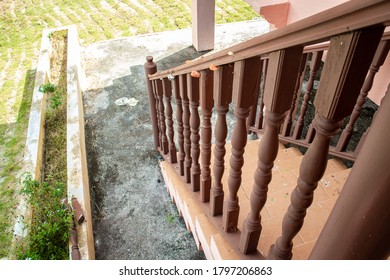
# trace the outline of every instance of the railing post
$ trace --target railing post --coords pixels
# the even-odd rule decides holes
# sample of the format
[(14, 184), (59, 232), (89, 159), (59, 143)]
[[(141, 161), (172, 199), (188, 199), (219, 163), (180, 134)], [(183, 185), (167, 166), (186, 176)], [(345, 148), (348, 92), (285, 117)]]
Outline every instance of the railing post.
[(176, 110), (177, 132), (178, 143), (179, 149), (178, 156), (179, 174), (184, 177), (184, 164), (185, 154), (184, 149), (183, 120), (183, 115), (182, 100), (180, 94), (179, 77), (175, 77), (173, 81), (172, 82), (172, 86), (175, 100), (176, 104)]
[(314, 122), (316, 133), (313, 143), (309, 148), (302, 161), (300, 168), (300, 174), (296, 186), (291, 195), (291, 203), (284, 217), (282, 227), (282, 234), (271, 247), (269, 257), (271, 259), (292, 259), (293, 239), (300, 230), (303, 224), (307, 209), (313, 201), (313, 195), (318, 183), (326, 170), (330, 138), (337, 133), (341, 120), (352, 112), (354, 104), (349, 101), (356, 99), (383, 32), (383, 27), (377, 26), (344, 34), (331, 38), (330, 46), (321, 81), (314, 104), (317, 110)]
[(158, 111), (159, 115), (160, 127), (159, 125), (161, 136), (161, 141), (160, 148), (163, 153), (164, 154), (168, 154), (168, 140), (166, 135), (166, 131), (165, 112), (163, 98), (163, 94), (162, 79), (158, 79), (156, 80), (155, 81), (155, 88), (158, 101)]
[(170, 82), (167, 78), (163, 79), (163, 88), (164, 98), (166, 105), (166, 115), (168, 131), (169, 149), (169, 154), (170, 164), (177, 163), (177, 161), (176, 148), (174, 140), (174, 134), (173, 121), (172, 117), (173, 111), (171, 103), (172, 90), (171, 81)]
[(161, 124), (161, 120), (159, 110), (159, 104), (157, 90), (157, 80), (153, 80), (152, 82), (152, 86), (153, 94), (155, 101), (155, 111), (157, 115), (157, 119), (158, 135), (158, 146), (161, 151), (163, 146), (162, 143), (162, 135)]
[(293, 137), (295, 139), (300, 139), (301, 137), (304, 124), (303, 124), (307, 108), (311, 93), (313, 89), (314, 82), (315, 76), (319, 68), (321, 60), (323, 53), (323, 51), (317, 51), (319, 52), (314, 52), (311, 60), (310, 69), (310, 76), (308, 81), (306, 85), (303, 102), (302, 102), (300, 114), (298, 119), (297, 124), (294, 130)]
[(254, 90), (257, 86), (259, 80), (257, 77), (260, 73), (260, 57), (253, 57), (247, 59), (235, 62), (234, 66), (233, 89), (233, 97), (235, 106), (234, 113), (237, 119), (232, 133), (231, 142), (230, 172), (228, 179), (229, 194), (223, 210), (223, 227), (226, 232), (233, 232), (237, 231), (237, 225), (239, 213), (239, 203), (237, 194), (240, 187), (242, 179), (241, 177), (244, 160), (243, 156), (247, 139), (247, 134), (246, 119), (249, 114), (249, 108), (254, 104)]
[(146, 88), (148, 96), (149, 104), (149, 110), (153, 131), (153, 135), (155, 147), (155, 149), (159, 149), (159, 143), (157, 119), (156, 105), (156, 101), (154, 97), (153, 90), (153, 86), (152, 81), (148, 79), (150, 78), (147, 76), (157, 72), (157, 67), (155, 63), (153, 61), (153, 57), (151, 56), (147, 56), (146, 58), (147, 62), (144, 65), (145, 74), (146, 82)]
[(365, 80), (357, 100), (349, 121), (342, 133), (336, 147), (336, 151), (345, 151), (350, 140), (352, 135), (353, 127), (360, 114), (361, 109), (366, 100), (366, 98), (373, 85), (374, 78), (379, 69), (383, 64), (389, 51), (390, 47), (390, 40), (382, 41), (379, 45), (369, 70), (369, 72)]
[(191, 183), (192, 191), (196, 192), (200, 190), (200, 173), (201, 171), (199, 162), (200, 150), (199, 145), (200, 137), (199, 133), (200, 123), (200, 119), (198, 111), (199, 103), (199, 75), (198, 71), (193, 77), (193, 73), (187, 75), (187, 83), (188, 93), (190, 101), (191, 113), (190, 120), (190, 124), (191, 138), (190, 136), (191, 144), (191, 156), (192, 160), (191, 171)]
[(308, 259), (360, 259), (365, 260), (374, 259), (387, 259), (390, 254), (390, 217), (389, 213), (390, 189), (390, 177), (388, 166), (390, 159), (390, 149), (389, 145), (390, 131), (389, 121), (390, 117), (390, 83), (386, 95), (382, 100), (381, 105), (367, 137), (335, 205)]
[(190, 124), (190, 115), (189, 102), (187, 90), (187, 79), (186, 75), (179, 75), (179, 81), (180, 93), (182, 101), (183, 109), (183, 121), (184, 149), (185, 153), (184, 170), (185, 183), (191, 183), (191, 166), (192, 162), (191, 153), (191, 142), (190, 135), (191, 137)]
[(201, 135), (201, 187), (200, 185), (201, 202), (207, 202), (210, 200), (211, 178), (211, 172), (210, 168), (211, 160), (211, 141), (212, 133), (211, 120), (213, 104), (213, 72), (209, 70), (202, 70), (200, 78), (200, 100), (202, 116)]
[(272, 177), (272, 169), (278, 150), (279, 145), (278, 136), (280, 126), (283, 122), (286, 111), (290, 108), (296, 82), (297, 73), (299, 68), (303, 47), (300, 46), (278, 51), (270, 54), (269, 59), (268, 81), (265, 90), (264, 102), (267, 109), (265, 116), (266, 122), (265, 131), (258, 150), (258, 157), (257, 168), (254, 177), (254, 186), (250, 198), (251, 211), (244, 223), (239, 246), (242, 253), (246, 254), (256, 252), (261, 230), (261, 218), (260, 213), (266, 202), (267, 198), (268, 186)]
[(226, 153), (225, 144), (228, 130), (226, 120), (226, 115), (229, 110), (229, 105), (232, 99), (233, 66), (232, 64), (228, 65), (220, 66), (214, 73), (213, 93), (214, 97), (217, 114), (217, 118), (216, 122), (214, 135), (215, 139), (213, 171), (214, 177), (212, 186), (210, 202), (211, 214), (213, 216), (221, 215), (223, 211), (224, 191), (223, 192), (222, 178), (225, 169), (224, 162), (224, 157)]

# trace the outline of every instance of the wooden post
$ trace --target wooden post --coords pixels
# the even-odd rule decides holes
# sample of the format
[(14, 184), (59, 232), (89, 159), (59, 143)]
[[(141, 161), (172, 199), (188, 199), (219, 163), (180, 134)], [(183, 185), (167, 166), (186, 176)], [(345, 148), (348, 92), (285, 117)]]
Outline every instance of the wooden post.
[(161, 151), (164, 155), (168, 153), (168, 140), (166, 134), (166, 133), (165, 112), (163, 100), (163, 95), (162, 80), (158, 79), (159, 80), (155, 80), (155, 88), (158, 101), (158, 109), (160, 125), (161, 139), (161, 143), (160, 147)]
[(172, 86), (175, 99), (176, 103), (176, 112), (177, 130), (177, 134), (179, 149), (178, 156), (179, 174), (184, 177), (184, 164), (185, 154), (184, 149), (183, 120), (183, 115), (182, 100), (180, 94), (179, 77), (175, 77), (175, 78), (172, 82)]
[(152, 125), (153, 131), (153, 137), (155, 146), (155, 150), (159, 148), (159, 143), (157, 118), (156, 105), (156, 101), (154, 97), (152, 81), (151, 80), (150, 81), (148, 76), (157, 72), (157, 67), (155, 63), (153, 61), (153, 57), (151, 56), (147, 56), (146, 58), (147, 62), (144, 65), (145, 74), (146, 82), (146, 88), (148, 96), (150, 117)]
[(191, 133), (190, 128), (190, 115), (189, 102), (187, 90), (187, 79), (186, 75), (179, 75), (179, 81), (180, 93), (182, 101), (183, 107), (183, 121), (184, 149), (185, 153), (184, 170), (185, 183), (191, 183), (191, 166), (192, 162), (191, 153), (191, 142), (190, 137)]
[(214, 49), (215, 16), (215, 0), (192, 0), (192, 41), (193, 45), (197, 51), (204, 51)]
[(239, 203), (237, 194), (240, 187), (242, 179), (241, 177), (244, 160), (243, 156), (247, 139), (247, 134), (246, 119), (249, 114), (249, 108), (254, 104), (254, 90), (257, 86), (258, 81), (257, 77), (260, 73), (260, 57), (253, 57), (247, 59), (235, 62), (234, 67), (233, 92), (233, 98), (235, 106), (234, 113), (237, 119), (236, 123), (233, 129), (231, 140), (231, 147), (230, 167), (231, 167), (228, 179), (229, 194), (223, 210), (223, 227), (226, 232), (232, 232), (237, 231), (237, 225), (239, 213)]
[(223, 210), (224, 192), (222, 182), (222, 178), (225, 169), (224, 162), (224, 157), (226, 153), (225, 144), (228, 130), (226, 120), (226, 115), (229, 109), (229, 105), (232, 99), (233, 66), (232, 63), (228, 65), (220, 66), (214, 73), (213, 93), (214, 97), (217, 114), (217, 118), (214, 135), (215, 136), (214, 159), (213, 170), (214, 180), (212, 185), (210, 203), (211, 215), (214, 216), (221, 215)]
[(317, 113), (314, 122), (316, 133), (313, 143), (309, 148), (302, 161), (300, 168), (300, 174), (296, 187), (292, 193), (290, 206), (283, 220), (282, 234), (271, 247), (269, 257), (271, 259), (292, 259), (292, 241), (303, 225), (307, 209), (313, 201), (313, 195), (318, 183), (326, 169), (330, 138), (337, 133), (341, 120), (352, 112), (354, 104), (349, 101), (356, 100), (374, 54), (383, 33), (383, 27), (378, 26), (344, 34), (331, 38), (329, 50), (315, 102)]
[(267, 109), (265, 116), (266, 123), (265, 130), (261, 143), (258, 150), (258, 157), (257, 168), (254, 177), (254, 184), (250, 199), (251, 210), (247, 218), (244, 223), (239, 246), (242, 253), (246, 254), (256, 252), (261, 230), (261, 218), (260, 213), (266, 202), (267, 198), (268, 186), (272, 177), (272, 168), (277, 155), (279, 146), (278, 135), (280, 126), (283, 122), (285, 114), (291, 106), (296, 80), (302, 53), (303, 47), (299, 46), (286, 49), (271, 53), (269, 57), (268, 82), (265, 89), (264, 101)]
[(169, 154), (170, 164), (177, 163), (177, 161), (176, 148), (174, 140), (174, 134), (173, 121), (172, 117), (173, 111), (171, 103), (172, 90), (171, 81), (170, 82), (167, 78), (163, 79), (163, 88), (164, 98), (166, 105), (167, 124), (168, 130), (169, 150)]
[(390, 131), (389, 121), (390, 117), (390, 83), (387, 92), (381, 103), (376, 117), (371, 127), (370, 131), (337, 201), (308, 259), (359, 259), (363, 260), (374, 259), (387, 259), (390, 254), (390, 213), (389, 205), (390, 197), (390, 175), (388, 167), (390, 160), (390, 149), (389, 145)]
[(199, 133), (200, 123), (200, 119), (198, 111), (199, 103), (199, 77), (193, 77), (192, 74), (187, 74), (187, 83), (188, 93), (190, 101), (191, 113), (190, 120), (190, 124), (191, 138), (190, 136), (191, 144), (191, 156), (192, 160), (191, 171), (191, 183), (192, 191), (196, 192), (200, 190), (200, 166), (199, 162), (200, 150), (199, 145), (200, 137)]
[(200, 83), (200, 101), (202, 113), (201, 140), (201, 187), (200, 185), (201, 202), (207, 202), (210, 200), (211, 178), (211, 172), (210, 167), (211, 161), (211, 141), (212, 131), (211, 120), (213, 104), (213, 72), (209, 70), (205, 70), (201, 72)]

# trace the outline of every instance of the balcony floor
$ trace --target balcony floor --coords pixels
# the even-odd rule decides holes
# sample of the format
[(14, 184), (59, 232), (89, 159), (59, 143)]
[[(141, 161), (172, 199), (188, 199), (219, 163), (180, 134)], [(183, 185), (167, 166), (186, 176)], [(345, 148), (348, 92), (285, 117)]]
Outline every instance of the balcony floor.
[[(177, 172), (177, 165), (171, 165), (166, 161), (162, 161), (161, 167), (168, 190), (180, 213), (186, 222), (187, 227), (191, 232), (197, 243), (198, 247), (203, 249), (207, 259), (222, 259), (263, 258), (260, 254), (249, 256), (241, 255), (237, 247), (240, 233), (228, 234), (224, 233), (221, 226), (221, 217), (212, 218), (209, 213), (208, 203), (200, 203), (199, 193), (194, 193), (190, 190), (190, 186), (184, 182)], [(261, 213), (263, 229), (257, 251), (266, 256), (270, 247), (281, 234), (281, 226), (283, 217), (290, 203), (290, 195), (296, 184), (299, 172), (299, 166), (303, 156), (296, 148), (287, 148), (280, 144), (278, 156), (273, 169), (273, 178), (269, 186), (267, 203)], [(308, 210), (304, 225), (299, 234), (294, 238), (293, 259), (307, 259), (334, 204), (350, 171), (339, 160), (331, 159), (328, 163), (327, 169), (315, 192), (313, 204)], [(250, 210), (249, 199), (253, 186), (253, 175), (257, 166), (257, 152), (260, 141), (249, 141), (245, 149), (242, 184), (238, 194), (240, 205), (240, 211), (238, 227), (240, 232), (244, 220)], [(227, 180), (229, 169), (227, 164), (224, 171), (223, 183), (225, 194), (225, 199), (228, 191)], [(225, 164), (229, 162), (230, 152), (230, 145), (226, 144)]]

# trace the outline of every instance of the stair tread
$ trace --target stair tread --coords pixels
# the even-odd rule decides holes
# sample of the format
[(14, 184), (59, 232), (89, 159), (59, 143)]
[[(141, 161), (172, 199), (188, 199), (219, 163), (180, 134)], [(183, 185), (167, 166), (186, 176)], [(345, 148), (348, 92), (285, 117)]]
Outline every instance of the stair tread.
[[(281, 234), (282, 220), (290, 204), (291, 193), (296, 186), (299, 173), (299, 166), (304, 156), (295, 148), (285, 148), (281, 144), (272, 174), (272, 180), (269, 186), (267, 202), (261, 212), (263, 227), (258, 249), (263, 255), (267, 255), (269, 248)], [(171, 170), (164, 178), (174, 176), (178, 177), (173, 180), (166, 180), (171, 184), (177, 184), (181, 181), (181, 187), (167, 187), (186, 222), (187, 227), (192, 231), (198, 247), (203, 249), (207, 258), (212, 259), (236, 259), (242, 257), (237, 250), (237, 245), (231, 244), (224, 238), (225, 234), (209, 220), (209, 213), (204, 213), (200, 203), (194, 196), (190, 189), (181, 179), (169, 164), (162, 162), (162, 168), (166, 173), (170, 166)], [(333, 206), (350, 171), (339, 159), (329, 159), (326, 171), (315, 192), (312, 206), (308, 209), (304, 224), (300, 232), (293, 240), (294, 244), (293, 253), (295, 259), (307, 259), (312, 248)], [(243, 223), (250, 211), (250, 195), (252, 191), (254, 182), (254, 174), (257, 167), (257, 153), (260, 140), (255, 141), (248, 141), (245, 151), (241, 187), (238, 192), (240, 207), (238, 229), (242, 230)], [(228, 189), (229, 163), (231, 145), (226, 143), (225, 170), (222, 180), (226, 200)]]

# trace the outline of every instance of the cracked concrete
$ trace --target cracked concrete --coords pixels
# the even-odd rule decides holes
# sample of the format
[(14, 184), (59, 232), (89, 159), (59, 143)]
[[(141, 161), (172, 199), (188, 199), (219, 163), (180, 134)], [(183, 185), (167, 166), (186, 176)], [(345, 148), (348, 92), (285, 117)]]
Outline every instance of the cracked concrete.
[[(201, 55), (191, 45), (191, 29), (180, 30), (102, 42), (82, 47), (82, 66), (85, 76), (83, 97), (84, 105), (86, 141), (95, 245), (96, 259), (205, 259), (204, 254), (198, 251), (192, 236), (187, 230), (183, 221), (178, 215), (176, 207), (171, 201), (165, 187), (158, 163), (160, 156), (154, 149), (152, 128), (149, 117), (148, 100), (146, 93), (143, 67), (146, 55), (152, 55), (160, 70), (170, 68)], [(232, 44), (248, 39), (268, 31), (268, 24), (264, 21), (253, 21), (221, 25), (216, 27), (216, 48), (220, 49)], [(119, 107), (114, 102), (123, 97), (139, 100), (135, 107), (128, 104)]]

